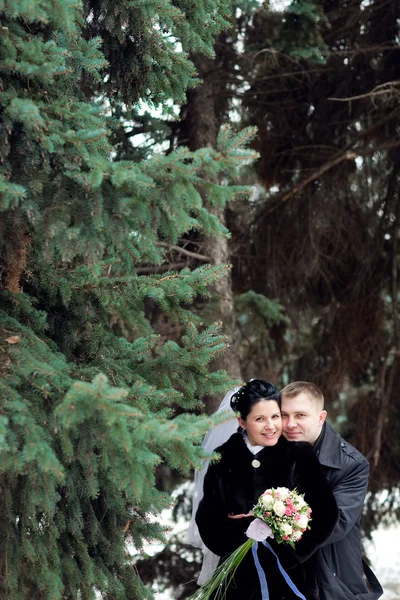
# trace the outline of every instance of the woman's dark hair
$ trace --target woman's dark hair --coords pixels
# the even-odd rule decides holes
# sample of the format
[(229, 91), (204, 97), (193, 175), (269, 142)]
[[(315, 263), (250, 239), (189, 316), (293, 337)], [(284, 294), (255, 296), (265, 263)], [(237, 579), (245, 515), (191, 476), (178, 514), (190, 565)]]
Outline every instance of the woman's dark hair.
[(263, 400), (272, 400), (276, 401), (279, 407), (281, 406), (281, 399), (279, 390), (272, 384), (265, 380), (257, 379), (253, 379), (240, 388), (232, 397), (230, 401), (230, 406), (235, 412), (239, 412), (242, 419), (245, 420), (255, 404)]

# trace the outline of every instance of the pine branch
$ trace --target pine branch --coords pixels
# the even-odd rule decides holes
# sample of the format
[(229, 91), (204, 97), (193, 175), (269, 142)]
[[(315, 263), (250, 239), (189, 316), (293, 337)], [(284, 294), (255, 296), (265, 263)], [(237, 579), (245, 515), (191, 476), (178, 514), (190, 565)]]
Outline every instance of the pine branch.
[(162, 265), (157, 265), (145, 267), (136, 267), (136, 271), (138, 275), (148, 275), (161, 273), (173, 270), (179, 270), (185, 268), (188, 264), (185, 262), (179, 262), (177, 263), (170, 263)]

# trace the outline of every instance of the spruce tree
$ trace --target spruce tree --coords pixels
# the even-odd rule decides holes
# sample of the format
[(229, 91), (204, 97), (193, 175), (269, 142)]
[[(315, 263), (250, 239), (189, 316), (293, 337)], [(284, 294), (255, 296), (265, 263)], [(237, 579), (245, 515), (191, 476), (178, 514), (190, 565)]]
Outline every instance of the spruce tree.
[[(163, 529), (151, 517), (169, 504), (170, 498), (155, 488), (155, 469), (163, 460), (184, 473), (197, 463), (202, 452), (198, 445), (210, 419), (185, 413), (199, 406), (203, 397), (230, 385), (226, 373), (210, 371), (209, 362), (227, 347), (218, 322), (205, 328), (190, 306), (197, 297), (209, 295), (209, 288), (228, 266), (205, 265), (197, 269), (141, 274), (142, 265), (163, 265), (164, 242), (176, 243), (185, 232), (196, 228), (208, 236), (225, 236), (229, 233), (204, 206), (221, 207), (247, 189), (217, 182), (232, 180), (240, 164), (255, 156), (242, 147), (253, 135), (251, 128), (238, 134), (222, 129), (216, 147), (191, 152), (184, 147), (165, 155), (159, 153), (141, 162), (122, 160), (112, 144), (121, 125), (113, 110), (119, 105), (126, 115), (141, 100), (166, 106), (183, 100), (186, 87), (196, 84), (196, 73), (186, 51), (212, 53), (213, 36), (225, 26), (225, 0), (189, 2), (95, 2), (82, 5), (73, 0), (43, 1), (5, 0), (0, 1), (0, 253), (1, 275), (0, 316), (0, 439), (1, 449), (0, 484), (2, 536), (0, 542), (0, 597), (8, 600), (96, 598), (123, 599), (151, 598), (151, 591), (141, 584), (128, 549), (130, 544), (140, 551), (146, 541), (166, 539)], [(151, 326), (148, 307), (155, 307), (168, 320), (185, 328), (181, 343), (164, 339)]]

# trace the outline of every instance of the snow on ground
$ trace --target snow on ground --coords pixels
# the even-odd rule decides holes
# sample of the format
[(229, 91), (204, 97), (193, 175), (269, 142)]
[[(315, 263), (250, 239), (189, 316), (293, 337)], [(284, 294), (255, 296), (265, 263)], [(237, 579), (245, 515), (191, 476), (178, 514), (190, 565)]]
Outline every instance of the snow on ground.
[(400, 525), (395, 525), (388, 528), (381, 527), (372, 534), (373, 541), (366, 545), (366, 550), (371, 563), (372, 568), (384, 589), (384, 594), (380, 600), (400, 600), (400, 546), (399, 542), (400, 536)]

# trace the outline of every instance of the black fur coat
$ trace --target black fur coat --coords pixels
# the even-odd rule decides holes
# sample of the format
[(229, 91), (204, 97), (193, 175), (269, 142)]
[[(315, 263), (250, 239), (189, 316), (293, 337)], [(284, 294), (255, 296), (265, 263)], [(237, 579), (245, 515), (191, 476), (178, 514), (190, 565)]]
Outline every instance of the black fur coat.
[[(311, 529), (306, 531), (294, 550), (287, 545), (271, 542), (285, 569), (307, 600), (319, 600), (315, 580), (313, 553), (329, 536), (338, 518), (337, 506), (311, 445), (305, 442), (287, 442), (282, 436), (276, 446), (264, 448), (254, 456), (248, 449), (241, 433), (234, 433), (228, 441), (216, 450), (221, 456), (220, 461), (210, 464), (204, 482), (204, 494), (196, 515), (196, 520), (202, 540), (209, 549), (223, 559), (248, 539), (245, 534), (252, 517), (234, 520), (228, 518), (228, 514), (248, 513), (255, 505), (259, 497), (267, 488), (283, 486), (305, 494), (305, 499), (312, 508)], [(226, 600), (261, 600), (261, 595), (258, 577), (251, 552), (249, 552), (237, 571), (233, 582), (228, 589)], [(259, 543), (258, 554), (266, 575), (271, 600), (293, 600), (298, 598), (290, 589), (277, 569), (276, 559)], [(257, 469), (251, 465), (255, 458), (261, 463)]]

